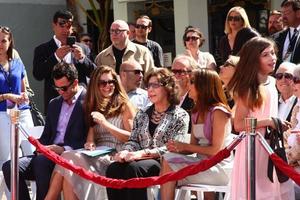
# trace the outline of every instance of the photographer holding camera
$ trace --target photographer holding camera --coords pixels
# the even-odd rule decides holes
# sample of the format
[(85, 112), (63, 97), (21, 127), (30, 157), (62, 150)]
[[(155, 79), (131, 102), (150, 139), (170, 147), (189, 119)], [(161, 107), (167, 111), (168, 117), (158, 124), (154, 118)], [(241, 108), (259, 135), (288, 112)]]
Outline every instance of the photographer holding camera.
[(76, 42), (76, 38), (71, 36), (72, 30), (73, 16), (71, 12), (67, 11), (57, 11), (54, 15), (52, 24), (54, 35), (51, 40), (36, 47), (34, 52), (33, 69), (33, 75), (36, 79), (40, 81), (44, 80), (44, 113), (47, 113), (47, 107), (50, 100), (58, 95), (57, 91), (53, 87), (53, 81), (51, 78), (51, 72), (54, 66), (58, 63), (62, 61), (74, 64), (78, 71), (78, 75), (79, 83), (87, 85), (86, 77), (89, 77), (91, 73), (96, 67), (94, 63), (89, 59), (89, 51), (88, 47), (82, 44)]

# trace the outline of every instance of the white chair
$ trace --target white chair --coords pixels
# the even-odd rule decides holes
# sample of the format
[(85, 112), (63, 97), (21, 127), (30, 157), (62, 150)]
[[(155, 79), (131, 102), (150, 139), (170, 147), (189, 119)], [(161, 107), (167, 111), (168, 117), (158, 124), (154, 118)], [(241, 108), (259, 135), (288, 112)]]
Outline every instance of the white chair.
[[(35, 148), (28, 140), (24, 138), (24, 139), (21, 140), (20, 147), (22, 151), (23, 156), (33, 155)], [(44, 126), (34, 126), (36, 127), (25, 128), (25, 129), (30, 136), (32, 136), (37, 139), (40, 138), (41, 135), (44, 129)], [(32, 198), (30, 199), (35, 200), (36, 198), (36, 185), (35, 181), (30, 181), (31, 192)]]
[(225, 186), (207, 185), (201, 184), (189, 184), (185, 185), (178, 187), (178, 191), (176, 195), (175, 200), (190, 200), (191, 192), (192, 191), (196, 191), (197, 193), (197, 199), (199, 200), (203, 200), (204, 198), (204, 192), (220, 192), (225, 193), (224, 200), (229, 200), (230, 192), (230, 190), (229, 185)]

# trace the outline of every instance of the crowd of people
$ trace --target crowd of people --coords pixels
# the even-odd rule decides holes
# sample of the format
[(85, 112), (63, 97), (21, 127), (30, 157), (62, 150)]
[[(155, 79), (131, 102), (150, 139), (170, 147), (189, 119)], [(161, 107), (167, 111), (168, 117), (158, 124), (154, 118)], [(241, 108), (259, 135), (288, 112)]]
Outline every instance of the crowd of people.
[[(46, 116), (44, 130), (39, 140), (47, 148), (74, 164), (94, 173), (114, 179), (125, 179), (163, 175), (213, 156), (231, 142), (233, 134), (238, 134), (246, 130), (244, 119), (248, 117), (257, 117), (257, 130), (264, 136), (267, 127), (276, 128), (271, 117), (279, 118), (285, 131), (285, 145), (289, 164), (300, 172), (300, 116), (299, 111), (300, 99), (300, 42), (298, 33), (300, 29), (300, 2), (296, 0), (285, 0), (281, 5), (281, 11), (271, 11), (268, 24), (269, 36), (264, 38), (251, 26), (245, 9), (236, 5), (228, 11), (225, 21), (225, 35), (221, 38), (219, 48), (223, 65), (217, 66), (213, 54), (199, 50), (206, 39), (198, 27), (188, 26), (184, 31), (182, 40), (186, 50), (175, 57), (170, 69), (163, 66), (162, 47), (154, 41), (147, 38), (152, 29), (152, 21), (146, 14), (137, 18), (136, 23), (128, 24), (124, 20), (117, 19), (111, 24), (109, 32), (112, 44), (98, 54), (93, 53), (92, 38), (89, 34), (82, 34), (77, 42), (70, 44), (69, 37), (72, 33), (73, 14), (68, 11), (57, 11), (53, 17), (52, 24), (54, 37), (34, 49), (33, 74), (36, 79), (44, 82), (44, 104)], [(122, 189), (107, 188), (89, 181), (51, 161), (39, 152), (19, 158), (19, 199), (29, 200), (30, 196), (26, 180), (35, 180), (37, 187), (37, 200), (48, 200), (59, 199), (62, 194), (65, 199), (147, 199), (147, 188), (136, 189), (132, 188)], [(10, 188), (11, 164), (8, 144), (10, 121), (6, 110), (17, 106), (21, 111), (20, 124), (25, 127), (33, 126), (28, 100), (26, 68), (14, 47), (12, 31), (7, 27), (0, 26), (0, 162), (7, 187)], [(160, 186), (160, 198), (164, 200), (174, 199), (176, 186), (192, 183), (222, 185), (230, 185), (230, 199), (236, 200), (247, 199), (245, 157), (246, 139), (235, 148), (235, 153), (208, 170), (185, 178), (176, 182), (168, 182)], [(291, 179), (281, 183), (274, 171), (272, 181), (268, 176), (268, 155), (256, 139), (256, 199), (292, 200), (299, 198), (298, 187)], [(92, 157), (82, 153), (83, 149), (92, 151), (104, 146), (114, 149), (107, 154)], [(205, 199), (215, 199), (216, 193), (205, 193)]]

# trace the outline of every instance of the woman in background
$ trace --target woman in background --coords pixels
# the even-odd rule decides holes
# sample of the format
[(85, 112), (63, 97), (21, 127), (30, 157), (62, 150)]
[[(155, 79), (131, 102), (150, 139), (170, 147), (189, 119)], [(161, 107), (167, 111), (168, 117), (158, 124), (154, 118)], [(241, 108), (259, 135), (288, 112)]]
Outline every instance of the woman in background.
[(251, 28), (246, 11), (241, 7), (237, 6), (230, 9), (226, 17), (225, 26), (225, 31), (224, 31), (226, 35), (221, 38), (219, 45), (219, 51), (221, 55), (222, 60), (222, 64), (223, 63), (228, 59), (229, 55), (237, 55), (240, 50), (245, 43), (252, 38), (259, 35), (258, 33)]

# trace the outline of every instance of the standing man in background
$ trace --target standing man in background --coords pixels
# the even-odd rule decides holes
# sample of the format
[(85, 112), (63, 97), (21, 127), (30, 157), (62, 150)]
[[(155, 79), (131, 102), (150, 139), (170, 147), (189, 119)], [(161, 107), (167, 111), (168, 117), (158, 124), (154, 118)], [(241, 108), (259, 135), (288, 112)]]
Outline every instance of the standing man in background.
[(136, 20), (135, 33), (136, 35), (134, 40), (132, 41), (136, 43), (147, 47), (151, 53), (154, 61), (154, 65), (157, 67), (163, 67), (163, 51), (160, 45), (156, 42), (147, 38), (152, 29), (152, 23), (151, 19), (147, 16), (146, 15), (142, 15)]

